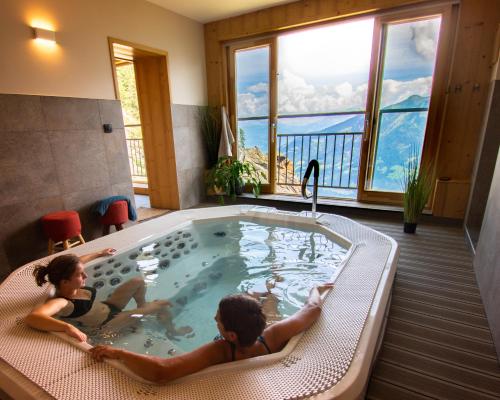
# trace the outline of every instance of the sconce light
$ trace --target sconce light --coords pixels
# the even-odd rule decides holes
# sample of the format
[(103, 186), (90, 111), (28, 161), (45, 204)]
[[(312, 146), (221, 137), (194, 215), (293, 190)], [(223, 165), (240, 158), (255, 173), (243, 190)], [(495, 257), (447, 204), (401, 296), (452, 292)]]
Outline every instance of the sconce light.
[(43, 41), (47, 43), (50, 43), (55, 44), (56, 42), (55, 32), (47, 29), (39, 28), (33, 28), (34, 36), (35, 40), (39, 41)]

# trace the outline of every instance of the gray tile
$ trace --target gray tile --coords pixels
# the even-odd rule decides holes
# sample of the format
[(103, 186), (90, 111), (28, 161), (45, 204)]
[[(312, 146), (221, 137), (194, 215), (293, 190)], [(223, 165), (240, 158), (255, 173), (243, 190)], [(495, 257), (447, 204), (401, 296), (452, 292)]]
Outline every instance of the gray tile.
[(0, 160), (0, 202), (0, 206), (18, 203), (28, 199), (58, 195), (60, 191), (50, 145), (46, 132), (35, 131), (33, 132), (6, 132), (2, 134), (2, 156)]
[(178, 170), (182, 170), (189, 169), (193, 167), (204, 167), (206, 164), (205, 157), (205, 153), (199, 132), (190, 127), (179, 127), (174, 129), (174, 141), (176, 156), (176, 164)]
[(187, 126), (193, 127), (199, 129), (200, 125), (200, 113), (203, 107), (199, 106), (188, 106), (187, 115)]
[(63, 197), (64, 204), (66, 209), (77, 211), (80, 215), (82, 226), (82, 234), (85, 240), (88, 241), (101, 236), (102, 232), (102, 227), (99, 221), (99, 215), (93, 212), (93, 207), (97, 202), (113, 195), (112, 190), (109, 186), (105, 185), (106, 186), (96, 187), (91, 190), (86, 190), (78, 191), (67, 194)]
[(123, 129), (118, 129), (110, 134), (103, 134), (103, 138), (107, 159), (110, 179), (110, 183), (114, 183), (130, 181), (131, 183), (131, 177), (130, 168), (127, 150), (127, 146), (125, 137), (125, 133)]
[(9, 264), (13, 267), (18, 267), (30, 261), (47, 255), (47, 240), (43, 234), (40, 220), (42, 216), (50, 212), (61, 210), (63, 209), (62, 199), (58, 196), (37, 199), (32, 199), (16, 204), (0, 207), (0, 219), (1, 239)]
[(114, 129), (124, 129), (124, 124), (121, 103), (119, 100), (98, 100), (101, 121), (101, 125), (104, 124), (112, 124)]
[(125, 182), (117, 183), (112, 185), (111, 187), (112, 193), (113, 196), (117, 196), (119, 195), (128, 197), (131, 201), (133, 206), (135, 207), (135, 201), (132, 183), (127, 181)]
[(172, 104), (171, 108), (172, 118), (172, 124), (174, 128), (179, 127), (184, 127), (188, 125), (188, 120), (189, 106), (177, 104)]
[(40, 97), (39, 96), (0, 94), (0, 131), (18, 131), (41, 130), (47, 129), (46, 128), (45, 120), (43, 116)]
[(42, 107), (46, 120), (48, 130), (88, 130), (93, 129), (102, 131), (101, 121), (99, 111), (98, 100), (61, 97), (42, 97), (41, 100)]
[(109, 185), (109, 174), (106, 153), (101, 133), (97, 131), (50, 131), (49, 138), (54, 157), (61, 194), (66, 194), (78, 191), (87, 190)]
[(176, 127), (173, 132), (174, 140), (174, 144), (177, 168), (179, 170), (183, 170), (187, 168), (191, 163), (191, 141), (189, 135), (189, 127)]
[(204, 172), (204, 168), (193, 168), (177, 172), (178, 178), (180, 204), (180, 208), (184, 209), (192, 207), (204, 201), (205, 197)]

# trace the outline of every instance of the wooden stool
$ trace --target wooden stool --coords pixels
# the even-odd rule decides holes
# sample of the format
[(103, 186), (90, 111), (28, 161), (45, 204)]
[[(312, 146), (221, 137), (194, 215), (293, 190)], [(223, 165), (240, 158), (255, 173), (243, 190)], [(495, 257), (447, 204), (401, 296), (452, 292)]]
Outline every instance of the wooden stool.
[(100, 219), (100, 221), (103, 226), (103, 235), (106, 235), (110, 233), (110, 226), (114, 225), (117, 231), (124, 229), (122, 225), (128, 221), (128, 205), (127, 201), (123, 200), (119, 200), (112, 203), (108, 208), (106, 212)]
[(41, 218), (44, 233), (48, 240), (48, 255), (54, 254), (58, 250), (65, 250), (85, 242), (81, 234), (81, 225), (79, 215), (76, 211), (59, 211), (57, 212), (49, 213)]

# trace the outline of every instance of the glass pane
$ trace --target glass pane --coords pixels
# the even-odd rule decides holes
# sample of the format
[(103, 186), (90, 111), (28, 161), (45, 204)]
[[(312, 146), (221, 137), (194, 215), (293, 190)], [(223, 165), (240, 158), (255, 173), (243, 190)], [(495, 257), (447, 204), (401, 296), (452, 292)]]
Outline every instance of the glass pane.
[(384, 64), (378, 120), (376, 149), (374, 159), (373, 176), (370, 189), (374, 190), (402, 192), (402, 184), (401, 180), (403, 168), (412, 150), (417, 151), (420, 159), (424, 139), (435, 64), (441, 17), (435, 17), (430, 19), (387, 25), (386, 30), (386, 39)]
[[(259, 171), (263, 172), (266, 177), (264, 183), (268, 183), (269, 153), (269, 46), (237, 51), (235, 55), (236, 75), (237, 117), (238, 157), (253, 164)], [(253, 118), (246, 121), (245, 118)]]
[[(350, 198), (356, 195), (357, 182), (360, 157), (361, 141), (364, 125), (364, 113), (358, 114), (324, 116), (310, 117), (279, 117), (278, 122), (277, 147), (278, 151), (277, 162), (277, 182), (281, 193), (287, 193), (296, 194), (300, 193), (301, 180), (310, 160), (314, 159), (318, 160), (320, 166), (319, 187), (319, 194), (324, 196)], [(310, 180), (311, 185), (314, 180)]]
[(278, 115), (289, 114), (302, 114), (351, 111), (355, 110), (364, 111), (366, 107), (367, 89), (368, 83), (374, 19), (366, 19), (358, 21), (336, 24), (319, 28), (310, 29), (285, 35), (279, 37), (278, 46), (279, 73), (278, 82)]
[(141, 129), (140, 127), (125, 127), (126, 138), (129, 161), (130, 168), (133, 182), (138, 182), (147, 183), (147, 176), (145, 164), (144, 148)]
[(386, 112), (383, 109), (380, 114), (379, 129), (379, 138), (375, 161), (374, 176), (372, 186), (374, 189), (387, 191), (402, 192), (403, 168), (413, 149), (422, 150), (424, 135), (428, 111)]
[[(301, 180), (310, 160), (316, 158), (320, 165), (319, 196), (349, 198), (356, 198), (359, 166), (361, 137), (364, 131), (364, 122), (366, 106), (374, 19), (365, 19), (352, 22), (335, 24), (284, 35), (279, 38), (278, 114), (278, 129), (277, 192), (299, 194)], [(357, 114), (342, 114), (357, 111)]]
[(136, 86), (134, 66), (133, 63), (128, 63), (117, 66), (116, 71), (121, 103), (125, 125), (131, 125), (140, 124), (140, 119), (138, 101)]

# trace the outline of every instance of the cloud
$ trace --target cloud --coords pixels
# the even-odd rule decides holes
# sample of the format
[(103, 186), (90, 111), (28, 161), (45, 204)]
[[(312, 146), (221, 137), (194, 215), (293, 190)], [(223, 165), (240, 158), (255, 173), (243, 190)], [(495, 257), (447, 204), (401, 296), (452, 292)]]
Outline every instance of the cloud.
[(415, 52), (426, 60), (431, 61), (435, 59), (437, 48), (437, 43), (439, 24), (436, 20), (432, 20), (419, 23), (411, 26), (412, 36), (412, 43), (413, 43)]
[(242, 93), (238, 95), (238, 117), (264, 116), (268, 114), (268, 96), (257, 96), (252, 93)]
[[(279, 76), (278, 87), (278, 114), (299, 114), (364, 110), (366, 106), (367, 84), (362, 84), (354, 87), (351, 83), (314, 85), (285, 69)], [(383, 98), (382, 107), (399, 102), (412, 95), (429, 96), (432, 83), (432, 76), (408, 81), (385, 80), (383, 84)], [(262, 82), (247, 88), (247, 92), (238, 94), (238, 116), (243, 117), (268, 115), (268, 99), (267, 92), (256, 90), (268, 85)]]
[(278, 107), (279, 113), (314, 113), (365, 109), (367, 84), (360, 85), (355, 88), (347, 81), (337, 85), (331, 85), (327, 84), (315, 86), (307, 82), (302, 78), (295, 75), (289, 71), (285, 70), (280, 75), (278, 84), (279, 92), (279, 103)]
[(267, 83), (262, 82), (258, 83), (249, 87), (248, 86), (248, 91), (255, 93), (268, 93), (268, 83)]
[(389, 79), (383, 81), (382, 96), (382, 107), (397, 103), (407, 98), (412, 95), (418, 95), (424, 97), (426, 97), (430, 95), (432, 83), (432, 76), (419, 78), (409, 81), (400, 81)]

